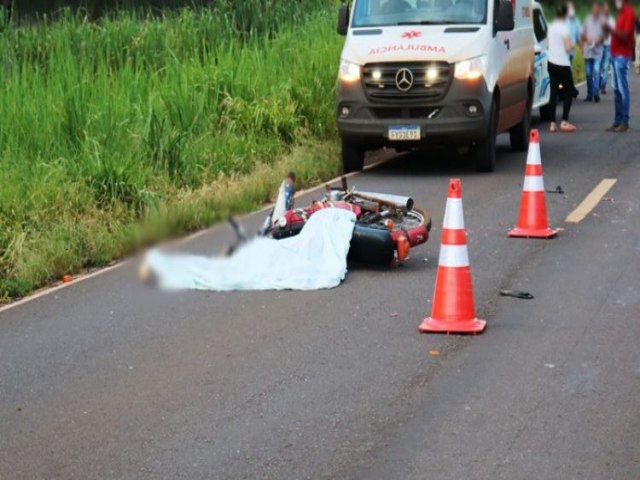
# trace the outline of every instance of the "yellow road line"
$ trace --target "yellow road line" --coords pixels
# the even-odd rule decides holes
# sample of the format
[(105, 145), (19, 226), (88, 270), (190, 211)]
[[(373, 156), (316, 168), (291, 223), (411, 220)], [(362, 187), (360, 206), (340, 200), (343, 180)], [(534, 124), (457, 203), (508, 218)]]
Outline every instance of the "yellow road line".
[(614, 185), (617, 181), (617, 179), (603, 179), (589, 194), (567, 217), (565, 221), (569, 223), (577, 223), (583, 220), (596, 206)]

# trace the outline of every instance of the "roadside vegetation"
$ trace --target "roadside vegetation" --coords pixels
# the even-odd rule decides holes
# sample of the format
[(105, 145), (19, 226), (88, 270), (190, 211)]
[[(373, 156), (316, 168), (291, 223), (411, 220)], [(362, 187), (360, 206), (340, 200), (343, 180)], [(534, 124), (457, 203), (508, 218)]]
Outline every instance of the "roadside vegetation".
[(0, 300), (25, 294), (36, 287), (79, 269), (103, 265), (148, 243), (206, 226), (232, 213), (248, 210), (266, 202), (287, 170), (296, 168), (301, 186), (335, 175), (339, 170), (333, 118), (335, 75), (342, 39), (334, 34), (334, 10), (321, 0), (268, 2), (260, 0), (218, 2), (216, 9), (187, 9), (165, 13), (162, 18), (120, 12), (95, 24), (68, 13), (59, 20), (14, 26), (4, 22), (0, 39), (2, 92), (0, 103)]

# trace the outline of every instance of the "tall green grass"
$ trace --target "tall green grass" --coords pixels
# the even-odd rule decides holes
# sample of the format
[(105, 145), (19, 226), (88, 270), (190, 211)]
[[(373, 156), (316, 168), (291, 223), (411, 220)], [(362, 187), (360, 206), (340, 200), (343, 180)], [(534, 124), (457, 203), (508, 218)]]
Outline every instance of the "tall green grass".
[[(334, 12), (321, 0), (248, 1), (220, 3), (216, 10), (190, 8), (156, 18), (122, 12), (95, 25), (67, 13), (61, 20), (16, 27), (3, 23), (0, 38), (0, 228), (0, 298), (16, 297), (65, 273), (102, 264), (170, 231), (147, 228), (162, 218), (180, 232), (201, 227), (224, 215), (266, 201), (279, 175), (262, 175), (264, 185), (258, 186), (255, 171), (272, 172), (267, 167), (286, 169), (278, 160), (284, 156), (301, 164), (309, 181), (317, 171), (327, 176), (339, 168), (316, 145), (334, 137), (333, 107), (335, 74), (342, 39), (334, 34)], [(243, 176), (252, 180), (247, 201), (225, 199), (224, 190), (242, 183)], [(312, 152), (302, 152), (298, 145), (310, 145)]]

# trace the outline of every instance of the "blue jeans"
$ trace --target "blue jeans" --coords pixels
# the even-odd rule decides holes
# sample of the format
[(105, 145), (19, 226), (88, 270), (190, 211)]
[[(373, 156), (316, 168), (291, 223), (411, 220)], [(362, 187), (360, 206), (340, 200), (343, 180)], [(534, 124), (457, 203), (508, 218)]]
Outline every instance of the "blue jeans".
[(630, 95), (628, 79), (628, 73), (631, 62), (631, 57), (616, 56), (612, 56), (613, 74), (612, 79), (615, 98), (615, 115), (614, 124), (619, 125), (629, 125)]
[(609, 71), (611, 63), (611, 53), (609, 45), (603, 45), (603, 55), (601, 64), (601, 68), (600, 85), (601, 89), (606, 89), (609, 75)]
[(587, 83), (587, 96), (592, 97), (599, 96), (600, 92), (600, 68), (601, 60), (599, 59), (590, 58), (585, 60), (585, 71)]

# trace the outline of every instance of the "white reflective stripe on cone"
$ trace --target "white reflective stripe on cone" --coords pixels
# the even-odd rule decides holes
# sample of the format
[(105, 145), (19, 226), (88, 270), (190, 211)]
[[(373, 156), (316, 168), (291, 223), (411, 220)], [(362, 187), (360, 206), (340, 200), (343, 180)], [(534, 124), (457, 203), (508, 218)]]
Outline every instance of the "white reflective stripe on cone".
[(444, 229), (464, 229), (463, 207), (462, 203), (462, 199), (458, 198), (448, 198), (447, 201), (445, 211), (443, 226)]
[(529, 147), (527, 159), (527, 164), (532, 165), (541, 165), (541, 159), (540, 148), (539, 143), (531, 143)]
[(469, 261), (467, 247), (466, 245), (446, 245), (444, 243), (441, 247), (439, 257), (439, 266), (446, 267), (464, 267), (469, 266)]
[(523, 190), (533, 192), (540, 191), (544, 191), (544, 184), (542, 176), (525, 176), (524, 181)]

